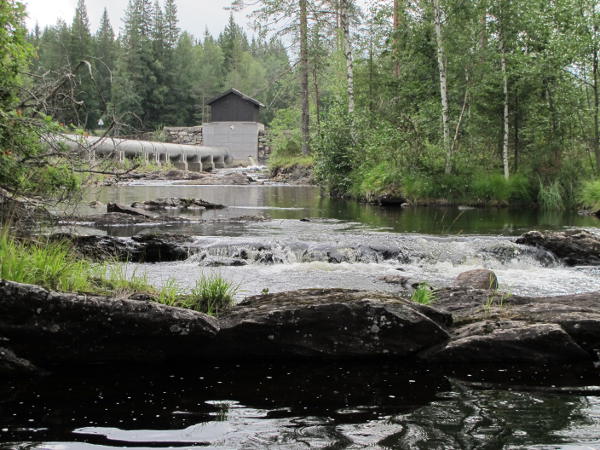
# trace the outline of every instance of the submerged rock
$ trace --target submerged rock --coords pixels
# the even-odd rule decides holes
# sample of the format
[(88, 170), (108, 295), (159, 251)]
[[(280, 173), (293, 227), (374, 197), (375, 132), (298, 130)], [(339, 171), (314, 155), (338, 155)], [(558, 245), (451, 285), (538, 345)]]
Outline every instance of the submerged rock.
[(174, 223), (189, 222), (189, 219), (183, 217), (163, 215), (151, 217), (114, 212), (102, 214), (90, 215), (79, 217), (62, 217), (59, 224), (74, 225), (83, 224), (100, 227), (106, 227), (141, 224), (159, 224)]
[(136, 216), (140, 216), (149, 219), (156, 219), (159, 217), (158, 215), (149, 213), (145, 210), (132, 207), (115, 203), (107, 203), (107, 213), (119, 213), (131, 215)]
[(11, 375), (34, 374), (39, 372), (39, 369), (29, 361), (19, 357), (11, 350), (4, 347), (0, 347), (0, 376), (7, 375)]
[(215, 347), (220, 357), (268, 357), (283, 358), (306, 357), (329, 358), (359, 358), (410, 357), (425, 349), (444, 343), (450, 338), (444, 327), (452, 321), (450, 315), (438, 312), (430, 308), (388, 294), (339, 289), (309, 289), (250, 297), (220, 318), (221, 329)]
[(557, 232), (547, 232), (531, 231), (526, 233), (517, 239), (516, 243), (533, 246), (545, 249), (552, 252), (563, 261), (566, 265), (600, 265), (600, 236), (585, 230), (569, 230)]
[(498, 289), (498, 280), (496, 275), (493, 271), (486, 269), (477, 269), (473, 270), (467, 271), (458, 275), (454, 284), (458, 287), (477, 289), (486, 289), (491, 290)]
[(174, 359), (189, 360), (200, 357), (202, 348), (210, 345), (219, 328), (216, 319), (195, 311), (171, 307), (152, 302), (119, 299), (97, 296), (57, 293), (34, 286), (0, 280), (0, 334), (10, 339), (11, 347), (18, 355), (43, 366), (79, 363), (155, 363)]

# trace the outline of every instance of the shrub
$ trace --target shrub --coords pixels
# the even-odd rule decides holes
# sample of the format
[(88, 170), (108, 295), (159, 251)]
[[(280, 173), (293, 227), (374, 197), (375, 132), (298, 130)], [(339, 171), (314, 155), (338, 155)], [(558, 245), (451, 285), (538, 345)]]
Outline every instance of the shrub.
[(600, 210), (600, 179), (596, 180), (592, 180), (585, 182), (581, 188), (577, 197), (578, 201), (582, 206), (596, 210)]

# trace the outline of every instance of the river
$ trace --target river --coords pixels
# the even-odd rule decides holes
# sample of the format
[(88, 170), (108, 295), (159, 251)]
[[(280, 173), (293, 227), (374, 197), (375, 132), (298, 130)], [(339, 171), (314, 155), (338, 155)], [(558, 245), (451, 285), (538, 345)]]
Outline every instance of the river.
[[(82, 373), (72, 371), (52, 375), (34, 383), (8, 383), (0, 387), (0, 447), (52, 449), (141, 448), (378, 448), (395, 449), (600, 448), (600, 374), (592, 367), (549, 367), (533, 370), (516, 366), (437, 370), (393, 364), (269, 364), (257, 362), (229, 365), (213, 364), (166, 368), (156, 371), (111, 368)], [(88, 192), (79, 212), (83, 214), (96, 212), (84, 205), (89, 201), (129, 203), (163, 197), (195, 197), (229, 206), (224, 210), (190, 213), (191, 222), (181, 224), (122, 226), (91, 230), (83, 220), (77, 230), (122, 236), (159, 231), (191, 233), (202, 251), (182, 263), (129, 264), (129, 270), (147, 274), (150, 281), (158, 285), (173, 277), (185, 291), (203, 274), (217, 272), (239, 285), (238, 298), (267, 290), (271, 292), (312, 287), (340, 287), (396, 291), (400, 288), (379, 280), (382, 275), (400, 274), (436, 286), (448, 285), (459, 272), (482, 266), (496, 271), (502, 290), (536, 296), (600, 290), (600, 272), (593, 267), (564, 267), (548, 253), (514, 244), (515, 236), (532, 229), (559, 229), (578, 226), (597, 232), (600, 221), (591, 217), (527, 210), (444, 208), (385, 208), (323, 198), (316, 187), (265, 185), (237, 186), (184, 186), (156, 182), (105, 188)], [(242, 261), (244, 265), (231, 266), (231, 261)]]

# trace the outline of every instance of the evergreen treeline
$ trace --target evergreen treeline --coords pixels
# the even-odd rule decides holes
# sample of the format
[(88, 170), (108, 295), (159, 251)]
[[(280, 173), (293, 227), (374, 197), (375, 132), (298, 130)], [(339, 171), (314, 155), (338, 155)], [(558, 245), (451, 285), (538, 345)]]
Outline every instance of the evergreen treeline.
[(249, 39), (244, 31), (234, 21), (232, 15), (226, 29), (215, 40), (207, 31), (201, 40), (179, 29), (176, 0), (164, 0), (164, 4), (147, 0), (130, 0), (123, 19), (123, 25), (118, 36), (112, 27), (105, 9), (98, 29), (94, 34), (90, 28), (85, 0), (79, 0), (72, 23), (68, 25), (62, 21), (41, 31), (37, 29), (31, 33), (29, 39), (37, 51), (33, 69), (38, 83), (49, 83), (68, 74), (75, 74), (62, 87), (49, 109), (56, 120), (88, 129), (98, 128), (99, 119), (107, 126), (114, 120), (119, 127), (118, 132), (128, 132), (124, 125), (136, 130), (154, 130), (163, 126), (188, 126), (200, 124), (207, 114), (206, 101), (224, 90), (234, 87), (261, 100), (267, 106), (263, 113), (263, 120), (268, 122), (278, 108), (287, 107), (293, 100), (293, 83), (290, 63), (286, 50), (279, 40)]

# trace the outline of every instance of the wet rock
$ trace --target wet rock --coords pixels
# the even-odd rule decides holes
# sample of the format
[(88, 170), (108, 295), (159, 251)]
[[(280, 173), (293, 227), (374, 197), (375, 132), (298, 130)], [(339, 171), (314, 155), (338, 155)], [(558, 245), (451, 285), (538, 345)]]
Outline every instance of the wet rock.
[[(455, 326), (451, 333), (455, 339), (468, 336), (465, 331), (481, 328), (499, 327), (505, 329), (506, 321), (519, 324), (520, 329), (526, 330), (530, 326), (549, 324), (559, 326), (586, 353), (572, 353), (580, 356), (582, 361), (600, 359), (600, 292), (550, 297), (525, 297), (483, 290), (463, 289), (443, 289), (435, 292), (435, 308), (452, 314)], [(479, 331), (472, 331), (473, 335), (485, 335), (489, 334)], [(477, 354), (473, 353), (471, 358), (474, 362), (479, 360)], [(505, 362), (500, 359), (496, 362)]]
[(92, 201), (88, 203), (88, 206), (95, 209), (100, 208), (105, 208), (106, 206), (105, 204), (99, 201)]
[(600, 236), (596, 234), (583, 230), (569, 230), (558, 232), (547, 232), (531, 231), (526, 233), (517, 239), (516, 243), (539, 247), (550, 251), (560, 258), (566, 265), (600, 265)]
[(200, 357), (200, 350), (211, 343), (218, 330), (218, 323), (215, 319), (199, 312), (171, 307), (152, 302), (119, 299), (97, 296), (57, 293), (34, 286), (0, 280), (0, 334), (10, 339), (12, 350), (22, 357), (45, 366), (73, 363), (155, 363), (173, 359), (189, 361)]
[(406, 204), (407, 202), (406, 198), (400, 195), (393, 193), (386, 193), (377, 196), (371, 200), (373, 202), (385, 206), (401, 206)]
[(223, 267), (228, 266), (232, 267), (239, 266), (243, 266), (248, 264), (247, 260), (236, 258), (222, 257), (210, 256), (206, 256), (200, 260), (199, 265), (206, 267)]
[(19, 357), (11, 350), (4, 347), (0, 347), (0, 376), (11, 375), (33, 374), (41, 372), (40, 370), (28, 360)]
[(381, 276), (377, 277), (378, 280), (390, 284), (394, 284), (399, 285), (407, 289), (410, 285), (410, 278), (405, 276), (397, 275), (383, 275), (385, 276)]
[(388, 294), (339, 289), (321, 290), (317, 288), (297, 291), (251, 297), (233, 308), (220, 319), (221, 330), (217, 342), (218, 355), (222, 357), (263, 357), (286, 358), (302, 357), (347, 358), (409, 357), (427, 348), (447, 342), (449, 336), (443, 327), (450, 323), (451, 316)]
[(489, 330), (482, 326), (468, 326), (466, 330), (457, 330), (458, 334), (462, 336), (449, 342), (446, 346), (438, 350), (426, 352), (422, 356), (425, 360), (435, 362), (469, 363), (474, 362), (505, 362), (542, 364), (585, 360), (590, 358), (589, 354), (578, 345), (558, 324), (531, 324), (520, 325), (516, 322), (507, 322)]
[(147, 219), (157, 219), (159, 216), (155, 214), (152, 214), (142, 209), (135, 208), (128, 206), (115, 203), (107, 203), (107, 213), (119, 213), (143, 217)]
[(158, 199), (141, 202), (136, 202), (131, 205), (132, 208), (154, 211), (158, 210), (175, 209), (181, 210), (186, 209), (194, 209), (198, 210), (207, 209), (222, 209), (226, 207), (224, 205), (216, 204), (199, 199), (191, 198), (156, 198)]
[(155, 216), (151, 218), (143, 216), (116, 212), (102, 214), (85, 216), (81, 217), (62, 217), (59, 223), (69, 225), (76, 225), (83, 224), (100, 227), (106, 227), (141, 224), (147, 224), (151, 223), (156, 224), (174, 223), (189, 222), (190, 219), (176, 216), (166, 216), (168, 215)]
[(486, 269), (477, 269), (473, 270), (467, 271), (458, 275), (455, 281), (455, 285), (458, 287), (477, 289), (484, 289), (493, 290), (498, 289), (498, 281), (497, 277), (493, 271)]
[(167, 262), (185, 260), (196, 250), (192, 245), (193, 239), (189, 236), (173, 234), (149, 234), (137, 235), (130, 238), (121, 238), (109, 236), (94, 235), (84, 236), (61, 233), (52, 235), (50, 239), (56, 241), (66, 241), (71, 243), (80, 254), (93, 259), (103, 260), (109, 257), (120, 261), (145, 263)]
[(231, 173), (229, 174), (202, 174), (202, 176), (195, 180), (178, 182), (177, 185), (248, 185), (252, 183), (253, 179), (245, 174), (241, 173)]
[(297, 165), (299, 164), (288, 167), (276, 167), (271, 170), (270, 177), (273, 182), (290, 184), (295, 185), (301, 185), (312, 184), (314, 183), (313, 174), (313, 169), (311, 166)]
[(193, 239), (187, 235), (169, 234), (143, 234), (134, 236), (130, 239), (137, 245), (137, 251), (132, 255), (136, 260), (136, 262), (162, 262), (186, 260), (195, 249), (192, 245)]

